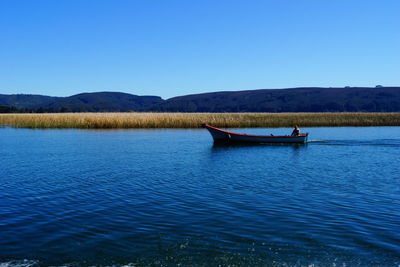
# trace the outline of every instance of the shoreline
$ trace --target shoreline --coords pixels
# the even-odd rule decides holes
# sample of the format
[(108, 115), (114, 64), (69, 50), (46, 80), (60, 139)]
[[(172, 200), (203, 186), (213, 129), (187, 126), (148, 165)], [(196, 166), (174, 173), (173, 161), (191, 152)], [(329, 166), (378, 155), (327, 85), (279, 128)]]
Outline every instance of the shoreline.
[(170, 128), (200, 128), (200, 124), (205, 123), (221, 128), (269, 128), (292, 127), (297, 124), (301, 127), (340, 127), (385, 126), (400, 126), (400, 112), (384, 113), (365, 113), (357, 112), (335, 113), (148, 113), (131, 112), (127, 113), (46, 113), (0, 114), (0, 127), (25, 128), (41, 128), (46, 129), (50, 128), (83, 129), (137, 129)]

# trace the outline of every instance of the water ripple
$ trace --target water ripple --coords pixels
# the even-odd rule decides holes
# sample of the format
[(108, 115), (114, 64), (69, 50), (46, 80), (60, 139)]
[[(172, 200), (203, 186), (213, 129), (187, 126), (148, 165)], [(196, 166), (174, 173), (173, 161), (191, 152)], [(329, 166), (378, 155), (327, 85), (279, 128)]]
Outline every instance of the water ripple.
[(200, 130), (136, 131), (111, 131), (107, 132), (50, 130), (46, 131), (6, 129), (1, 129), (3, 138), (0, 147), (0, 200), (0, 266), (257, 266), (395, 266), (400, 264), (400, 239), (398, 219), (400, 215), (400, 183), (397, 176), (400, 172), (398, 148), (400, 144), (397, 128), (369, 129), (369, 134), (363, 134), (363, 129), (316, 129), (312, 131), (314, 141), (302, 146), (213, 146), (207, 133)]

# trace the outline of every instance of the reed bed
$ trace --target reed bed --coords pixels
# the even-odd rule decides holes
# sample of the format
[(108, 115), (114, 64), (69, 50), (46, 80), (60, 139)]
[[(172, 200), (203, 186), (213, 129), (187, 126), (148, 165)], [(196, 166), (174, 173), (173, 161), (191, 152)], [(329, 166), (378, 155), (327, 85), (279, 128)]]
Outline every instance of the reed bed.
[(201, 123), (206, 123), (218, 127), (234, 128), (257, 127), (291, 127), (296, 124), (302, 127), (343, 126), (400, 126), (400, 113), (48, 113), (46, 114), (0, 114), (0, 125), (9, 126), (19, 128), (68, 128), (91, 129), (112, 129), (135, 128), (199, 128)]

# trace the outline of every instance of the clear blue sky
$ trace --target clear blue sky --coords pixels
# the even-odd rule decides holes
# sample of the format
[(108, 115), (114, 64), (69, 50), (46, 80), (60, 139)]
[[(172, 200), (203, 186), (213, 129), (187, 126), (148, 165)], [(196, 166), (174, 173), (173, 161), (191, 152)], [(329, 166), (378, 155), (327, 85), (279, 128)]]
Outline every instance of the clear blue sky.
[(266, 0), (262, 1), (208, 0), (44, 0), (0, 0), (0, 94), (25, 93), (66, 96), (82, 92), (109, 91), (119, 91), (141, 95), (157, 95), (167, 98), (179, 95), (216, 91), (309, 86), (351, 86), (400, 85), (400, 0)]

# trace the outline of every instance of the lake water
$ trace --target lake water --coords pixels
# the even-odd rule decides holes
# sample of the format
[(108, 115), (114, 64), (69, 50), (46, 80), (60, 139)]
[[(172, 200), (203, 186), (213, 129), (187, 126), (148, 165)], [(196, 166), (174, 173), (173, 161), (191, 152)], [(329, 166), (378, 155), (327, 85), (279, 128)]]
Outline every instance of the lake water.
[[(211, 137), (205, 129), (127, 130), (39, 130), (0, 128), (0, 267), (17, 266), (350, 266), (400, 266), (400, 127), (308, 128), (311, 142), (303, 145), (214, 146)], [(243, 133), (266, 134), (288, 134), (292, 129), (239, 129)]]

